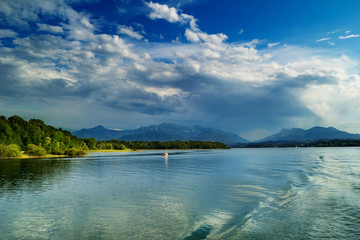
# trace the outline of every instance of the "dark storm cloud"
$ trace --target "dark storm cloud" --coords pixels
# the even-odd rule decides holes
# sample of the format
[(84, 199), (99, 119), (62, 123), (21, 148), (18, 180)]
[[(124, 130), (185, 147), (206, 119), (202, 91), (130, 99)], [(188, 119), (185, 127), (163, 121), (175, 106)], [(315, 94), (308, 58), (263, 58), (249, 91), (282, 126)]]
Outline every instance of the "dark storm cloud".
[[(270, 86), (254, 87), (244, 83), (237, 86), (237, 90), (233, 90), (234, 84), (225, 84), (218, 79), (213, 79), (209, 81), (203, 77), (199, 77), (181, 82), (181, 88), (191, 91), (192, 95), (189, 99), (189, 105), (199, 113), (202, 113), (204, 117), (215, 119), (222, 122), (228, 122), (233, 129), (245, 130), (249, 128), (279, 126), (287, 125), (288, 118), (298, 118), (298, 117), (311, 119), (316, 117), (293, 93), (299, 88), (305, 88), (307, 84), (318, 82), (310, 77), (301, 77), (298, 79), (288, 79), (289, 83), (283, 82)], [(323, 78), (322, 81), (327, 81)]]

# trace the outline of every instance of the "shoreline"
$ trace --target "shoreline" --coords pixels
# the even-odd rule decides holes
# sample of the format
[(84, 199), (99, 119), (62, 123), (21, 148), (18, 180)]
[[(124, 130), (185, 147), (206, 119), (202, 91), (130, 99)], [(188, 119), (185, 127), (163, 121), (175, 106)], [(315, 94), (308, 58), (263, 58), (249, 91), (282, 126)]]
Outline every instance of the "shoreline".
[[(43, 158), (41, 159), (50, 158), (65, 158), (82, 157), (91, 155), (88, 153), (98, 153), (117, 152), (132, 152), (151, 151), (164, 151), (167, 149), (135, 149), (137, 150), (129, 149), (122, 150), (110, 149), (104, 149), (102, 150), (87, 150), (85, 155), (80, 156), (60, 155), (53, 155), (49, 154), (42, 156), (37, 156), (25, 154), (22, 154), (22, 156), (16, 157), (0, 157), (0, 160), (5, 159), (28, 159)], [(227, 149), (201, 149), (197, 148), (195, 149), (168, 149), (168, 151), (175, 150), (229, 150)]]
[(91, 155), (88, 153), (97, 152), (128, 152), (143, 151), (141, 150), (135, 150), (129, 149), (123, 150), (105, 149), (103, 150), (88, 150), (85, 155), (78, 156), (62, 155), (55, 155), (49, 154), (41, 156), (37, 156), (25, 154), (22, 154), (22, 156), (16, 157), (0, 157), (0, 161), (2, 159), (26, 159), (45, 158), (63, 158), (82, 157)]
[(41, 158), (63, 158), (70, 157), (72, 156), (66, 155), (53, 155), (49, 154), (42, 156), (37, 156), (25, 154), (22, 154), (22, 156), (16, 157), (0, 157), (0, 159), (24, 159)]

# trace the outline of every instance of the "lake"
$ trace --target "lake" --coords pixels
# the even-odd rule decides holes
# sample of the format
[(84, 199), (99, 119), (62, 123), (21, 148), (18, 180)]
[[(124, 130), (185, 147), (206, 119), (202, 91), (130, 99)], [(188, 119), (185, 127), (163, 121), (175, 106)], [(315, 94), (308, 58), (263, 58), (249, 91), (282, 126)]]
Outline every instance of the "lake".
[(125, 153), (93, 153), (89, 156), (78, 158), (46, 159), (0, 159), (0, 239), (179, 239), (360, 239), (360, 148), (274, 148), (272, 149), (250, 149), (169, 151), (168, 159), (161, 156), (162, 151), (148, 151)]

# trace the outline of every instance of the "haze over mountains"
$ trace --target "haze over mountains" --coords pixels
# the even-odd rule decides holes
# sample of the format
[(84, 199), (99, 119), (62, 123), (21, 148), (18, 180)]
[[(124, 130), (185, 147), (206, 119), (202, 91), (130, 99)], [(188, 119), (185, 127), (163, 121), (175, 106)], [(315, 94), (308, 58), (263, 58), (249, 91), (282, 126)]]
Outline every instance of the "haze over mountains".
[[(249, 143), (249, 141), (236, 134), (215, 129), (198, 126), (188, 127), (170, 123), (162, 123), (162, 124), (130, 130), (114, 130), (105, 128), (100, 125), (96, 127), (73, 132), (77, 137), (86, 138), (94, 138), (98, 140), (109, 140), (114, 139), (130, 141), (171, 141), (180, 140), (187, 141), (191, 140), (198, 141), (215, 141), (222, 142), (228, 145), (235, 145), (238, 143)], [(330, 127), (314, 127), (307, 130), (299, 128), (283, 129), (277, 133), (257, 141), (255, 142), (284, 141), (305, 141), (322, 140), (345, 139), (349, 139), (360, 140), (360, 134), (353, 134)]]

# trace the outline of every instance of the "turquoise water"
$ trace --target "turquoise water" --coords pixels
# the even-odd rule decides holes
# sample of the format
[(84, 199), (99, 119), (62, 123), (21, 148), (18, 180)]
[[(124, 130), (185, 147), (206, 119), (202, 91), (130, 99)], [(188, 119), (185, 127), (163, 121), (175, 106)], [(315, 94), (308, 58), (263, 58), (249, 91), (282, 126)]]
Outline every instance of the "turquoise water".
[(360, 239), (360, 148), (289, 148), (287, 149), (242, 149), (199, 151), (170, 151), (169, 156), (166, 160), (159, 151), (149, 151), (130, 153), (98, 153), (82, 158), (52, 159), (0, 160), (0, 239)]

